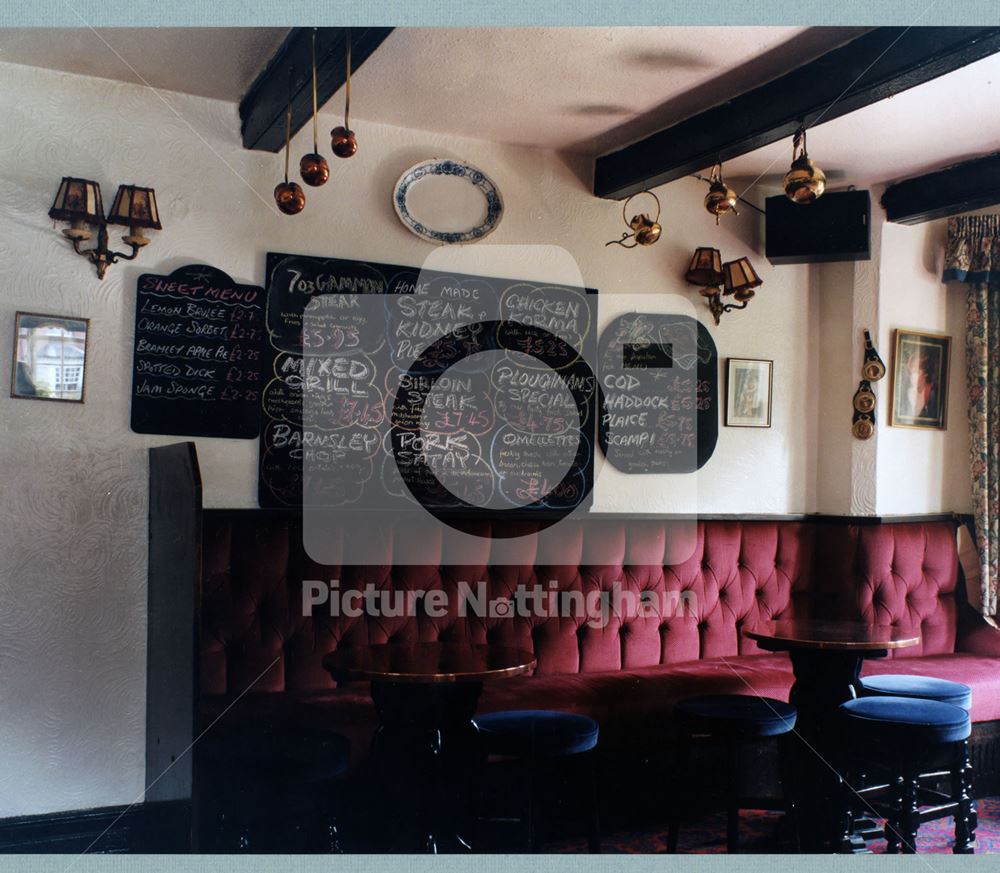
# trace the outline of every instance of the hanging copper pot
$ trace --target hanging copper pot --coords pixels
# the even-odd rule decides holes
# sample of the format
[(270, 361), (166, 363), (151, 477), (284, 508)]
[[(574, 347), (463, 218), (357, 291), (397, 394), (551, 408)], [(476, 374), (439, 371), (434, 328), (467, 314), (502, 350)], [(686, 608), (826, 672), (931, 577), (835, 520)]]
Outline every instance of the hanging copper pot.
[(310, 186), (317, 187), (321, 186), (328, 181), (330, 174), (330, 169), (326, 160), (318, 151), (318, 113), (317, 90), (317, 75), (315, 55), (315, 43), (316, 33), (314, 28), (312, 35), (312, 92), (313, 114), (313, 151), (301, 158), (299, 166), (300, 174), (304, 182)]
[(357, 152), (358, 146), (356, 136), (349, 126), (350, 95), (351, 83), (351, 44), (348, 40), (347, 53), (347, 67), (345, 87), (345, 108), (344, 125), (336, 127), (331, 130), (331, 148), (334, 154), (341, 158), (349, 158)]
[(304, 182), (309, 185), (315, 187), (321, 186), (329, 180), (330, 170), (328, 163), (324, 157), (317, 153), (311, 153), (302, 157), (300, 161), (300, 174)]
[(289, 98), (286, 121), (285, 172), (284, 181), (276, 186), (273, 193), (276, 204), (281, 212), (287, 215), (293, 215), (302, 211), (305, 205), (305, 194), (301, 187), (288, 179), (290, 152), (291, 126), (291, 102), (289, 94)]
[(284, 181), (276, 186), (274, 190), (274, 196), (277, 206), (284, 214), (293, 215), (303, 211), (305, 204), (305, 195), (303, 189), (296, 182)]

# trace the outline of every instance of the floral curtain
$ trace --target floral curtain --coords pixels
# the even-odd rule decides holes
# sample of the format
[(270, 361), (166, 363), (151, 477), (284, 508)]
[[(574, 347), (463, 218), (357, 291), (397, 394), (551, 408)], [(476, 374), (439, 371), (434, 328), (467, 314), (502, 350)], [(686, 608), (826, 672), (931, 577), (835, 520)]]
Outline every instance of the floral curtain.
[(978, 551), (979, 590), (977, 607), (984, 616), (998, 616), (998, 591), (1000, 587), (1000, 215), (980, 215), (949, 219), (948, 240), (943, 280), (967, 283), (967, 309), (966, 348), (973, 503)]

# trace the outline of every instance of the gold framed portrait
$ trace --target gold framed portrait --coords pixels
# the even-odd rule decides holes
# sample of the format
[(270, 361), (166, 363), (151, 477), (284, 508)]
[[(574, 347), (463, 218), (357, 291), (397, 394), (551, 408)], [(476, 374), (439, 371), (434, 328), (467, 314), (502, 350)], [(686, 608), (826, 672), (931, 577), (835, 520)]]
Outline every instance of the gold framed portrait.
[(890, 425), (895, 427), (941, 430), (947, 429), (947, 410), (951, 336), (908, 329), (896, 329), (894, 335), (894, 348), (891, 386)]
[(773, 362), (769, 360), (729, 358), (727, 364), (725, 427), (744, 427), (767, 428), (771, 427), (772, 383)]

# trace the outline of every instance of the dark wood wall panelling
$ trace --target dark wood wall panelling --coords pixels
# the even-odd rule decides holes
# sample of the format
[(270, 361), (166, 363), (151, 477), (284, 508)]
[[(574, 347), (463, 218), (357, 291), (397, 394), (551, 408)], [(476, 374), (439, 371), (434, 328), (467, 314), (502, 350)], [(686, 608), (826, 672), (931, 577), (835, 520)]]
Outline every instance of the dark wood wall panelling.
[[(190, 749), (194, 737), (198, 688), (198, 629), (200, 622), (199, 582), (201, 575), (202, 487), (195, 444), (188, 441), (149, 449), (149, 523), (147, 621), (146, 748), (145, 801), (152, 806), (189, 801), (192, 795), (192, 755)], [(190, 820), (179, 829), (191, 834)]]

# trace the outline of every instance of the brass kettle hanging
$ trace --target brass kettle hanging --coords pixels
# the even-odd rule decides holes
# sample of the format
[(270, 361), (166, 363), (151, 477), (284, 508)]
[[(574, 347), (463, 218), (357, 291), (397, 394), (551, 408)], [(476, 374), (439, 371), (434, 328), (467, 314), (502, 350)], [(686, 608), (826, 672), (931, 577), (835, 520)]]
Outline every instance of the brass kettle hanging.
[(704, 200), (704, 206), (709, 213), (715, 215), (717, 226), (721, 216), (727, 213), (739, 214), (736, 205), (738, 194), (724, 182), (722, 175), (722, 163), (717, 163), (712, 169), (709, 180), (710, 184), (709, 191)]
[[(647, 194), (655, 200), (657, 209), (656, 216), (653, 220), (645, 213), (636, 214), (630, 220), (626, 218), (626, 212), (628, 205), (638, 194), (630, 196), (623, 205), (622, 212), (622, 217), (627, 227), (631, 229), (631, 233), (623, 233), (620, 240), (611, 240), (604, 245), (618, 244), (625, 248), (634, 248), (638, 245), (645, 246), (651, 246), (658, 241), (662, 233), (662, 226), (658, 223), (661, 213), (661, 206), (657, 196), (650, 191), (638, 192)], [(625, 240), (633, 239), (632, 245), (627, 245)]]
[(811, 204), (823, 195), (826, 185), (826, 174), (808, 156), (806, 145), (806, 129), (799, 129), (793, 140), (793, 162), (783, 181), (785, 194), (792, 201), (799, 204)]

